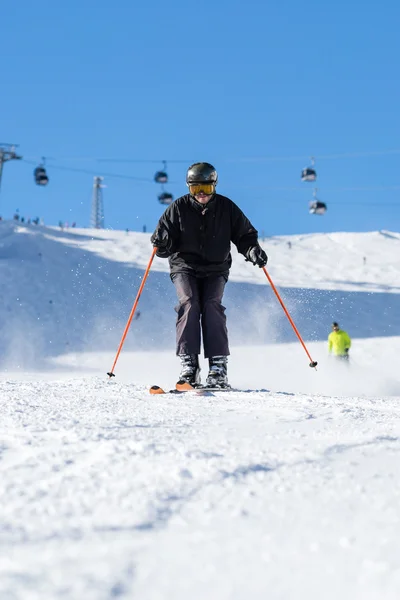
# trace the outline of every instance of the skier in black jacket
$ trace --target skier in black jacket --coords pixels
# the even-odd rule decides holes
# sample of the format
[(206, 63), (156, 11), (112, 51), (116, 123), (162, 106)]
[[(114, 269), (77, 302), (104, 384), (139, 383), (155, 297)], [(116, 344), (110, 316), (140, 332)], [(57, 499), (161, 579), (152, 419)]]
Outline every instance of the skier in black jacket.
[(227, 359), (229, 351), (225, 312), (221, 302), (232, 261), (230, 250), (232, 241), (240, 253), (256, 266), (263, 267), (267, 264), (267, 255), (258, 243), (258, 233), (244, 214), (233, 201), (215, 192), (218, 179), (217, 172), (211, 164), (202, 162), (190, 165), (185, 179), (190, 193), (177, 199), (164, 211), (151, 238), (152, 245), (157, 247), (157, 256), (169, 259), (171, 278), (175, 286), (178, 298), (176, 331), (177, 337), (177, 352), (182, 364), (180, 382), (195, 385), (200, 384), (200, 371), (199, 362), (201, 331), (203, 336), (204, 356), (209, 359), (209, 371), (206, 383), (208, 387), (228, 387), (227, 372)]

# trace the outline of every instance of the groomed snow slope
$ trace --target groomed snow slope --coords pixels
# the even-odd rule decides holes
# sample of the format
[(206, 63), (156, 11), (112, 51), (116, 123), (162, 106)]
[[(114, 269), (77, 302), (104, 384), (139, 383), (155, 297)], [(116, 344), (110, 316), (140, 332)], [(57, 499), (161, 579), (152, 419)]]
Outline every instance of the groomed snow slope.
[[(148, 235), (119, 232), (67, 231), (0, 223), (1, 245), (3, 366), (0, 383), (0, 598), (16, 600), (110, 600), (116, 598), (148, 600), (248, 600), (321, 600), (397, 600), (400, 583), (400, 481), (397, 473), (400, 454), (400, 375), (398, 371), (399, 333), (399, 234), (380, 233), (307, 236), (264, 240), (270, 259), (269, 271), (294, 313), (301, 333), (308, 325), (308, 347), (319, 364), (318, 372), (308, 367), (308, 360), (269, 292), (263, 273), (235, 256), (227, 304), (233, 338), (229, 368), (231, 383), (242, 390), (208, 396), (149, 396), (150, 384), (173, 385), (178, 367), (173, 348), (173, 291), (162, 261), (156, 261), (140, 304), (141, 318), (134, 322), (112, 380), (106, 377), (150, 252)], [(326, 338), (332, 318), (340, 319), (353, 338), (350, 368), (326, 357)]]

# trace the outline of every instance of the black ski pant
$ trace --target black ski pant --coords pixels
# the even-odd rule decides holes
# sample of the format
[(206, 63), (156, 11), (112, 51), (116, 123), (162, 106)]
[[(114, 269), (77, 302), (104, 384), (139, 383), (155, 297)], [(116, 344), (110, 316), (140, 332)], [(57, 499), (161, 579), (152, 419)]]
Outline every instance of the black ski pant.
[(187, 354), (200, 354), (201, 338), (202, 334), (205, 358), (221, 355), (225, 356), (229, 355), (228, 334), (226, 324), (225, 308), (221, 303), (228, 274), (211, 274), (207, 276), (197, 276), (191, 273), (180, 272), (170, 275), (175, 286), (179, 303), (175, 308), (177, 313), (176, 332), (176, 355)]

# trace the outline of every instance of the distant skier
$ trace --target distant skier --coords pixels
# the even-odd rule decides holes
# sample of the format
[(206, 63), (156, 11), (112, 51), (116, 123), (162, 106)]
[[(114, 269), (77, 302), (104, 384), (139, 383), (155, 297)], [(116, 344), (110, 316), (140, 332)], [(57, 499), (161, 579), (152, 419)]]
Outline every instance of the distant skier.
[(176, 330), (177, 345), (176, 352), (181, 361), (180, 383), (200, 384), (199, 357), (202, 331), (204, 355), (209, 361), (209, 370), (206, 385), (212, 387), (228, 387), (227, 370), (227, 359), (229, 352), (225, 310), (221, 302), (232, 262), (230, 251), (232, 241), (246, 259), (261, 268), (267, 264), (267, 255), (259, 245), (257, 231), (236, 204), (228, 198), (216, 193), (218, 177), (215, 169), (210, 163), (200, 162), (190, 166), (186, 175), (186, 183), (190, 192), (171, 203), (161, 217), (150, 240), (157, 249), (157, 256), (169, 259), (171, 278), (175, 286), (178, 298)]
[(351, 340), (349, 336), (345, 331), (340, 329), (338, 322), (332, 322), (332, 331), (328, 337), (328, 350), (329, 354), (333, 353), (338, 359), (349, 360), (349, 350), (351, 346)]

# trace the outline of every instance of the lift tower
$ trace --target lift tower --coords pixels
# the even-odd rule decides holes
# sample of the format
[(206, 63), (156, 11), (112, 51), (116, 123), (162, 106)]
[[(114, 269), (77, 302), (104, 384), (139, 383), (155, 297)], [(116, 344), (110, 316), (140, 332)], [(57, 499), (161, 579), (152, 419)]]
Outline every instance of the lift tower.
[(22, 156), (16, 154), (15, 149), (16, 145), (12, 144), (0, 143), (0, 189), (1, 187), (1, 181), (2, 177), (3, 165), (6, 161), (17, 159), (17, 160), (22, 159)]
[(102, 189), (103, 187), (102, 182), (104, 178), (99, 176), (94, 177), (93, 192), (92, 200), (91, 219), (91, 228), (102, 229), (104, 228), (104, 211), (102, 193)]

